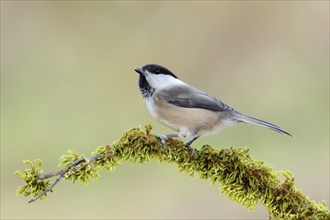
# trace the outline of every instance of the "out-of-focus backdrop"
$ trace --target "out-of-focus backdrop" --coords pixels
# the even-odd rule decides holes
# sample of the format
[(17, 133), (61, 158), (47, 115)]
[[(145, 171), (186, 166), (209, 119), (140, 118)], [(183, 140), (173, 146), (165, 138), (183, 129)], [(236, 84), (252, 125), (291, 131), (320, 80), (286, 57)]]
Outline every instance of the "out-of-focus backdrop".
[(296, 186), (312, 199), (320, 202), (324, 199), (329, 205), (329, 1), (323, 1), (226, 1), (212, 2), (104, 1), (1, 1), (1, 219), (65, 219), (150, 218), (199, 219), (203, 218), (230, 219), (265, 219), (269, 217), (263, 205), (250, 212), (218, 192), (218, 187), (212, 187), (209, 181), (192, 178), (178, 172), (175, 165), (163, 164), (154, 161), (141, 165), (122, 164), (113, 173), (102, 171), (100, 180), (87, 186), (62, 180), (46, 200), (27, 205), (28, 198), (16, 197), (15, 190), (24, 183), (14, 174), (14, 170), (27, 168), (21, 160), (39, 158), (43, 160), (45, 172), (56, 170), (59, 157), (71, 148), (88, 156), (98, 146), (111, 143), (119, 138), (124, 131), (132, 127), (152, 123), (155, 133), (170, 133), (169, 129), (153, 120), (147, 111), (139, 92), (137, 83), (138, 77), (132, 68), (151, 63), (162, 64), (170, 69), (183, 80), (212, 94), (243, 113), (275, 123), (294, 134), (294, 139), (257, 126), (244, 125), (228, 128), (217, 134), (199, 139), (194, 146), (209, 144), (219, 148), (249, 146), (253, 157), (267, 162), (276, 170), (289, 170), (294, 174)]

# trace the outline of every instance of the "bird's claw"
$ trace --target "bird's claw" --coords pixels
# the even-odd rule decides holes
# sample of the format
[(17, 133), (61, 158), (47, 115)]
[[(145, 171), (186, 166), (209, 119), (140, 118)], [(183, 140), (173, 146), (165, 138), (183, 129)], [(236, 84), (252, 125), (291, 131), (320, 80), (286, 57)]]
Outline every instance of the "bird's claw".
[(162, 134), (163, 135), (159, 135), (157, 136), (160, 140), (163, 148), (165, 149), (166, 147), (166, 142), (167, 136)]
[(192, 156), (193, 156), (195, 152), (195, 148), (191, 147), (189, 143), (185, 143), (185, 145), (189, 150), (190, 151)]
[[(161, 134), (156, 136), (160, 139), (161, 144), (164, 149), (166, 148), (166, 140), (169, 138), (173, 137), (177, 137), (177, 135), (175, 134)], [(191, 147), (191, 143), (197, 139), (199, 137), (195, 137), (195, 138), (185, 143), (185, 145), (189, 150), (190, 151), (192, 156), (193, 156), (195, 152), (195, 148)]]

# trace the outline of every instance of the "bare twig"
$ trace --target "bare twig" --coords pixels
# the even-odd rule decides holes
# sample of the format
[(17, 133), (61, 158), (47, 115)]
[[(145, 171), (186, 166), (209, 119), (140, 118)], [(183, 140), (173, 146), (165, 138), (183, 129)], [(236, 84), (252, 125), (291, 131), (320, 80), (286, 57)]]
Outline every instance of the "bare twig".
[(46, 179), (59, 175), (63, 172), (64, 169), (62, 169), (60, 170), (44, 174), (39, 174), (38, 176), (38, 180), (42, 180)]
[(77, 167), (80, 163), (84, 162), (88, 162), (89, 164), (96, 160), (101, 155), (97, 154), (93, 156), (92, 156), (89, 158), (82, 158), (78, 159), (72, 163), (66, 168), (58, 171), (48, 173), (40, 175), (38, 177), (39, 180), (43, 180), (55, 176), (59, 175), (56, 179), (52, 185), (51, 185), (44, 191), (40, 194), (29, 201), (28, 203), (31, 203), (37, 200), (48, 192), (52, 190), (55, 186), (63, 177), (71, 168), (76, 167), (75, 171), (79, 170), (79, 167)]

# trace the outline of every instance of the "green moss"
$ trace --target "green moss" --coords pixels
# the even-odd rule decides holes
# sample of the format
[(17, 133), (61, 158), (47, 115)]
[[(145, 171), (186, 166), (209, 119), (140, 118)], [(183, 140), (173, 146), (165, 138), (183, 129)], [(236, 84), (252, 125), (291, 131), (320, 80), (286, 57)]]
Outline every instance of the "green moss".
[(70, 150), (69, 150), (67, 154), (62, 156), (60, 159), (60, 163), (59, 166), (64, 166), (64, 168), (68, 168), (71, 164), (79, 159), (84, 159), (84, 161), (80, 163), (76, 166), (71, 167), (69, 170), (64, 176), (65, 179), (71, 180), (74, 184), (78, 179), (81, 183), (85, 184), (89, 184), (90, 180), (97, 180), (99, 177), (99, 173), (91, 166), (87, 160), (84, 156), (85, 155), (79, 155), (76, 151)]
[[(231, 148), (218, 150), (208, 145), (201, 146), (201, 149), (196, 149), (194, 156), (184, 145), (181, 141), (171, 138), (167, 140), (167, 147), (163, 148), (160, 143), (159, 139), (151, 133), (151, 126), (147, 125), (144, 132), (138, 128), (133, 128), (124, 133), (121, 139), (110, 145), (98, 147), (92, 154), (98, 157), (94, 160), (89, 162), (81, 155), (74, 151), (70, 151), (65, 155), (61, 157), (60, 166), (69, 167), (75, 160), (84, 159), (79, 165), (71, 167), (64, 177), (74, 182), (79, 179), (83, 183), (87, 183), (91, 180), (97, 179), (99, 175), (95, 169), (104, 169), (112, 171), (123, 161), (129, 161), (133, 163), (143, 163), (153, 159), (159, 160), (162, 163), (175, 163), (178, 167), (179, 171), (191, 176), (197, 174), (200, 179), (209, 179), (212, 185), (220, 184), (220, 191), (230, 199), (244, 206), (249, 210), (253, 210), (259, 204), (265, 205), (269, 213), (271, 219), (330, 219), (330, 213), (326, 206), (325, 202), (319, 204), (309, 200), (310, 199), (294, 186), (294, 179), (292, 174), (288, 171), (282, 171), (276, 172), (268, 165), (262, 161), (253, 159), (249, 154), (249, 148)], [(23, 171), (17, 171), (18, 175), (25, 180), (28, 184), (18, 189), (18, 193), (26, 196), (31, 195), (35, 196), (42, 192), (51, 183), (36, 179), (41, 171), (41, 162), (38, 161), (34, 163), (26, 162), (31, 165), (31, 169)], [(285, 178), (282, 182), (280, 176)]]
[[(37, 159), (33, 161), (28, 160), (24, 160), (23, 163), (27, 164), (31, 167), (29, 169), (16, 171), (15, 174), (17, 175), (24, 180), (26, 184), (22, 186), (21, 186), (17, 189), (16, 194), (17, 196), (21, 195), (28, 196), (30, 195), (34, 197), (40, 194), (46, 190), (51, 184), (50, 181), (46, 180), (40, 180), (38, 179), (38, 175), (42, 173), (42, 165), (41, 160)], [(46, 194), (39, 199), (43, 200), (46, 198)]]

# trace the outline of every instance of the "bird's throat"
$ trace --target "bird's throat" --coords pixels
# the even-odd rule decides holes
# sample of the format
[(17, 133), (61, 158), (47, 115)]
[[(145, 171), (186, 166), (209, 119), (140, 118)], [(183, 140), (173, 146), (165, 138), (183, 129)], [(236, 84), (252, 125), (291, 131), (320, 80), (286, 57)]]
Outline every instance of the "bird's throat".
[(152, 88), (146, 79), (144, 75), (140, 74), (139, 80), (139, 84), (140, 90), (141, 93), (144, 98), (147, 98), (152, 96), (155, 90), (156, 89)]

